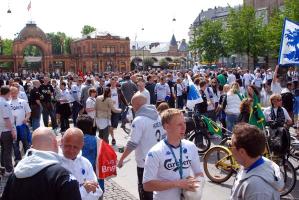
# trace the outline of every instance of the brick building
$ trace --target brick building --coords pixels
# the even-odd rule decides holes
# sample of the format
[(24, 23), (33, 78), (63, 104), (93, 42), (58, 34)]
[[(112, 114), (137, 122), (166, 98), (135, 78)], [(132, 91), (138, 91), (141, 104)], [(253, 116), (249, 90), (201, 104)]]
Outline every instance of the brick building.
[(71, 49), (72, 55), (76, 61), (76, 66), (77, 66), (84, 71), (128, 71), (130, 66), (130, 42), (129, 38), (121, 38), (117, 36), (113, 36), (109, 34), (105, 35), (97, 36), (94, 38), (90, 38), (90, 37), (74, 41), (71, 45)]
[[(13, 42), (13, 54), (4, 56), (0, 50), (0, 69), (1, 67), (1, 63), (9, 62), (13, 65), (10, 71), (21, 73), (34, 72), (72, 72), (77, 73), (78, 71), (89, 72), (118, 71), (128, 71), (130, 68), (130, 41), (128, 37), (124, 38), (108, 34), (97, 36), (93, 38), (89, 37), (83, 38), (76, 40), (71, 43), (71, 54), (54, 55), (52, 51), (52, 45), (51, 41), (43, 31), (33, 22), (29, 22), (20, 32)], [(37, 58), (30, 58), (31, 62), (35, 62), (35, 67), (33, 68), (25, 64), (28, 62), (29, 58), (24, 56), (24, 50), (31, 45), (38, 47), (41, 51), (42, 55)]]

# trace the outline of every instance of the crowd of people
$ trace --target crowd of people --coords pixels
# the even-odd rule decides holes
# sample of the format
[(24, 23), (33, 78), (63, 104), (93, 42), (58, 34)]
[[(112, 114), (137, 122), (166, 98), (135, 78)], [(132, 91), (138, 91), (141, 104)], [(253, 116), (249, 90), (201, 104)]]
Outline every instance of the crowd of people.
[[(186, 124), (181, 110), (187, 107), (190, 80), (194, 84), (202, 101), (195, 105), (194, 111), (222, 124), (223, 131), (233, 135), (233, 144), (237, 147), (233, 152), (239, 163), (246, 168), (245, 174), (264, 163), (263, 167), (270, 168), (275, 165), (261, 156), (264, 144), (254, 151), (247, 145), (255, 142), (264, 143), (263, 135), (258, 127), (242, 123), (250, 123), (253, 105), (260, 104), (265, 107), (263, 114), (267, 122), (276, 121), (279, 126), (292, 126), (297, 129), (299, 108), (298, 68), (289, 68), (285, 81), (278, 73), (278, 68), (265, 70), (257, 68), (253, 71), (233, 68), (211, 70), (202, 68), (196, 64), (192, 70), (160, 70), (123, 72), (106, 72), (102, 74), (88, 73), (84, 75), (70, 74), (63, 76), (39, 73), (26, 77), (4, 73), (0, 75), (0, 124), (1, 164), (5, 169), (5, 176), (10, 176), (1, 199), (20, 199), (27, 195), (28, 199), (96, 199), (103, 198), (104, 180), (96, 177), (97, 165), (96, 160), (98, 156), (97, 141), (102, 140), (112, 145), (117, 143), (114, 134), (116, 128), (125, 126), (128, 106), (132, 106), (134, 113), (130, 136), (124, 151), (118, 162), (118, 168), (122, 167), (127, 156), (134, 151), (137, 165), (138, 189), (140, 199), (179, 199), (188, 193), (184, 191), (196, 191), (204, 181), (196, 146), (184, 139)], [(248, 199), (261, 196), (259, 188), (247, 188), (243, 185), (246, 180), (241, 174), (239, 181), (235, 183), (231, 199)], [(274, 169), (277, 187), (264, 186), (264, 191), (272, 191), (270, 199), (277, 199), (278, 190), (282, 188), (280, 175)], [(60, 145), (52, 133), (62, 136)], [(248, 184), (260, 183), (260, 180), (249, 180)], [(244, 129), (237, 126), (233, 128), (239, 122)], [(21, 141), (23, 152), (19, 152)], [(257, 136), (252, 138), (249, 133)], [(13, 192), (18, 187), (18, 193)], [(43, 121), (44, 127), (39, 123)]]

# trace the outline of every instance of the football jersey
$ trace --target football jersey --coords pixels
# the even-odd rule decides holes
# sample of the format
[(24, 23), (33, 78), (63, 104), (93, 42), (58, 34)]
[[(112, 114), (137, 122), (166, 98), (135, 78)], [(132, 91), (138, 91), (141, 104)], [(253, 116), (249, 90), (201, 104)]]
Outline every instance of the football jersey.
[(14, 116), (14, 124), (17, 126), (22, 125), (25, 118), (26, 113), (30, 113), (31, 111), (31, 110), (28, 103), (25, 100), (18, 98), (17, 99), (11, 100), (9, 103), (11, 107), (13, 118)]
[(170, 96), (170, 94), (171, 94), (169, 85), (166, 82), (165, 84), (157, 83), (155, 87), (155, 92), (157, 96), (157, 101), (165, 101), (166, 97), (166, 96)]
[(143, 116), (138, 116), (133, 120), (129, 141), (133, 143), (138, 144), (135, 150), (135, 157), (137, 164), (138, 167), (143, 168), (144, 166), (145, 158), (149, 150), (157, 143), (165, 137), (165, 132), (162, 126), (161, 119), (159, 116), (156, 120)]
[[(179, 170), (174, 157), (171, 152), (170, 148), (163, 139), (157, 144), (153, 147), (150, 150), (146, 157), (145, 165), (144, 169), (143, 182), (144, 183), (154, 180), (169, 181), (179, 180), (180, 178)], [(182, 165), (183, 179), (189, 176), (194, 176), (194, 175), (202, 172), (200, 165), (200, 162), (196, 146), (191, 142), (183, 139), (181, 140), (182, 152)], [(169, 190), (159, 191), (154, 191), (154, 199), (161, 199), (180, 200), (181, 189), (177, 188), (167, 189)], [(180, 148), (172, 148), (176, 158), (178, 161), (180, 158)]]

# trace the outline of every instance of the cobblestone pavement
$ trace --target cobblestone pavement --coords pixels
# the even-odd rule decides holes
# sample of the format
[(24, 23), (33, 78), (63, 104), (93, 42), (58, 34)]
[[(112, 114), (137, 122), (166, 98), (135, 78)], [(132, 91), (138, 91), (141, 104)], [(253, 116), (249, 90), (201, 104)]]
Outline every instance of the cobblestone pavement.
[(104, 200), (137, 200), (137, 198), (136, 198), (131, 194), (119, 185), (114, 181), (111, 179), (107, 179), (109, 180), (105, 180), (105, 187)]

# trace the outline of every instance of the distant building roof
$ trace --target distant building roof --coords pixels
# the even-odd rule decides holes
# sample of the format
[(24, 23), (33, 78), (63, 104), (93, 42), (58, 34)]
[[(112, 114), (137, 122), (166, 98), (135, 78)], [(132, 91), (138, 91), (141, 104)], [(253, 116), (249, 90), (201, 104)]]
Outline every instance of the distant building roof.
[(160, 43), (160, 44), (151, 48), (150, 53), (155, 53), (168, 52), (169, 50), (169, 43)]
[(183, 39), (179, 47), (179, 51), (188, 51), (188, 44), (187, 44), (185, 39)]
[(177, 42), (174, 34), (173, 33), (170, 43), (171, 46), (177, 46)]
[(21, 30), (17, 37), (16, 39), (15, 37), (16, 42), (18, 40), (26, 40), (28, 38), (39, 38), (46, 41), (47, 39), (46, 34), (33, 22), (28, 22), (25, 27)]

